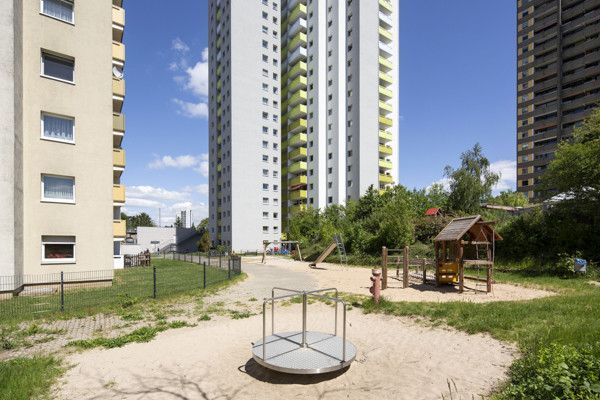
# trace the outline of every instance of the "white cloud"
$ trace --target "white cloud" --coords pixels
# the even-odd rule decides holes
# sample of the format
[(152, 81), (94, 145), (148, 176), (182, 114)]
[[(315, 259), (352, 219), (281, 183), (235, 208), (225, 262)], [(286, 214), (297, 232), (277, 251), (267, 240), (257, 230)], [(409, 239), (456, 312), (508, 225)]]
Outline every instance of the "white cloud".
[(490, 168), (493, 172), (500, 174), (500, 179), (493, 189), (495, 193), (506, 190), (515, 190), (516, 186), (516, 168), (517, 168), (515, 160), (499, 160), (491, 163)]
[(185, 186), (183, 190), (187, 192), (193, 192), (198, 193), (201, 195), (207, 195), (209, 190), (209, 185), (205, 183), (203, 184), (192, 186)]
[(172, 42), (172, 49), (178, 52), (185, 53), (189, 52), (190, 48), (189, 47), (184, 41), (179, 38), (175, 38)]
[(179, 114), (189, 118), (208, 118), (208, 103), (201, 101), (197, 103), (184, 101), (179, 99), (173, 99), (173, 102), (179, 106), (178, 114)]
[(433, 185), (438, 184), (443, 186), (444, 190), (449, 191), (450, 187), (450, 179), (445, 177), (433, 182), (432, 183), (432, 184), (427, 187), (426, 190), (429, 191)]
[(180, 201), (189, 198), (189, 193), (181, 191), (173, 191), (158, 187), (150, 186), (131, 186), (127, 188), (127, 201), (129, 198), (144, 199), (150, 199), (163, 200)]
[(209, 175), (209, 167), (208, 154), (204, 152), (201, 156), (201, 159), (197, 167), (193, 169), (204, 177), (208, 177)]
[(163, 204), (162, 203), (155, 200), (144, 199), (140, 198), (131, 197), (127, 197), (126, 200), (126, 206), (129, 208), (140, 208), (138, 207), (147, 208), (158, 208), (163, 206)]
[(189, 168), (198, 165), (199, 161), (199, 157), (194, 156), (190, 155), (183, 155), (174, 157), (169, 155), (167, 155), (160, 158), (157, 158), (148, 165), (149, 168), (154, 169), (161, 169), (169, 167), (178, 168), (180, 169), (185, 168)]
[(187, 81), (184, 88), (199, 96), (204, 97), (208, 96), (208, 83), (209, 79), (208, 74), (208, 48), (205, 48), (202, 53), (201, 57), (201, 61), (197, 62), (194, 66), (185, 70), (187, 77)]

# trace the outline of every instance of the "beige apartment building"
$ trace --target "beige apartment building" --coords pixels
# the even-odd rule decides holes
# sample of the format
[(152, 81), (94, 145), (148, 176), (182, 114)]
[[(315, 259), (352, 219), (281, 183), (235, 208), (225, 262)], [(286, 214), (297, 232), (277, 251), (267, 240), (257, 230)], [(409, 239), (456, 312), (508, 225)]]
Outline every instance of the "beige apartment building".
[(120, 219), (120, 210), (125, 201), (125, 187), (120, 183), (125, 164), (125, 154), (122, 148), (125, 126), (122, 110), (125, 93), (123, 74), (125, 55), (123, 40), (125, 17), (122, 0), (5, 0), (0, 3), (0, 212), (0, 276), (112, 269), (121, 265), (120, 244), (125, 237), (125, 222)]

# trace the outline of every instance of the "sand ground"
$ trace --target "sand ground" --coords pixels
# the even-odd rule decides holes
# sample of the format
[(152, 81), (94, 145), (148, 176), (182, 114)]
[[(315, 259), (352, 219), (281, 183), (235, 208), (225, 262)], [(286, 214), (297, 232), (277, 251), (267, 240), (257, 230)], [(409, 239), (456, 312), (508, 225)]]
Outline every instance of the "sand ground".
[[(55, 388), (55, 397), (65, 399), (296, 399), (434, 399), (449, 398), (449, 385), (453, 388), (453, 399), (467, 399), (484, 397), (506, 377), (507, 369), (517, 355), (515, 347), (495, 340), (486, 335), (471, 335), (448, 328), (423, 326), (411, 319), (372, 314), (366, 315), (356, 308), (348, 312), (348, 337), (358, 348), (357, 359), (347, 370), (322, 376), (296, 376), (277, 373), (264, 369), (251, 359), (251, 343), (261, 337), (262, 315), (239, 320), (221, 317), (201, 322), (195, 327), (172, 330), (162, 333), (149, 343), (131, 344), (119, 349), (85, 351), (68, 356), (67, 363), (72, 366)], [(326, 265), (324, 270), (309, 270), (306, 264), (271, 258), (267, 266), (245, 262), (243, 269), (249, 276), (247, 280), (216, 295), (211, 301), (233, 302), (269, 296), (271, 287), (311, 288), (337, 286), (342, 291), (366, 294), (370, 270)], [(333, 309), (319, 302), (309, 305), (308, 329), (328, 331), (333, 328)], [(277, 328), (283, 330), (298, 330), (301, 325), (300, 305), (288, 305), (277, 308)], [(520, 299), (538, 297), (550, 293), (512, 287), (505, 298)], [(444, 301), (458, 294), (444, 293), (438, 299), (433, 291), (415, 291), (409, 297), (416, 302), (421, 295), (432, 301)], [(262, 302), (258, 300), (253, 307), (257, 310)], [(398, 289), (394, 292), (406, 294), (407, 290)], [(499, 301), (497, 290), (493, 300)], [(492, 295), (476, 295), (483, 299)]]

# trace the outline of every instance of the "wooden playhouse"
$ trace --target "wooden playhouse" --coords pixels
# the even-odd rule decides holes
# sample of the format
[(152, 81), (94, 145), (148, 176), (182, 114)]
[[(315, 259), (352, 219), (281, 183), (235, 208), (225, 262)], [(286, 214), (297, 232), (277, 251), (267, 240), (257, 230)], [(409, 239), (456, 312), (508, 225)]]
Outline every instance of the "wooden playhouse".
[[(434, 239), (435, 252), (436, 284), (459, 284), (459, 292), (463, 293), (465, 278), (486, 283), (486, 291), (491, 292), (493, 280), (493, 271), (495, 252), (495, 243), (503, 238), (494, 230), (494, 222), (484, 221), (480, 215), (453, 219)], [(485, 279), (479, 276), (465, 276), (464, 271), (465, 267), (476, 267), (478, 273), (482, 268), (486, 274)]]

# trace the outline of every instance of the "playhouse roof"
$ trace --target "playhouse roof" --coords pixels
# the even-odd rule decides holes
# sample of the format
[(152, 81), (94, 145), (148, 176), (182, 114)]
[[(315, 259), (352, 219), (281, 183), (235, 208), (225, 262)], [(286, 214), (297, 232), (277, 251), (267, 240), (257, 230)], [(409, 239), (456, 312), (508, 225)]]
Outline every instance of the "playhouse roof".
[(441, 209), (436, 207), (432, 207), (432, 208), (427, 209), (425, 213), (426, 216), (435, 216), (439, 214), (437, 213), (441, 213)]
[(453, 220), (435, 237), (434, 241), (457, 241), (462, 239), (466, 235), (468, 236), (470, 241), (487, 242), (491, 241), (493, 235), (495, 240), (502, 240), (502, 237), (490, 226), (494, 223), (483, 221), (480, 215), (452, 219)]

